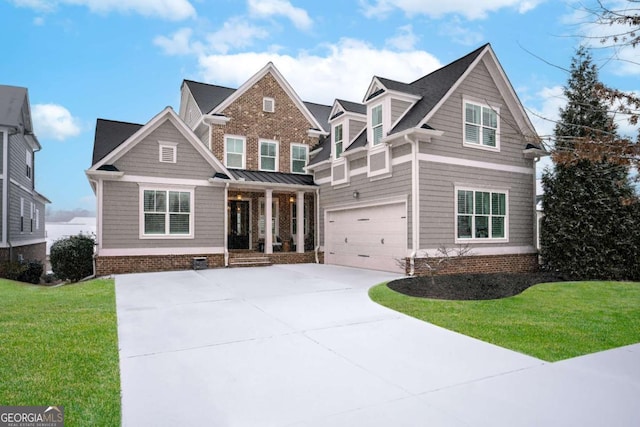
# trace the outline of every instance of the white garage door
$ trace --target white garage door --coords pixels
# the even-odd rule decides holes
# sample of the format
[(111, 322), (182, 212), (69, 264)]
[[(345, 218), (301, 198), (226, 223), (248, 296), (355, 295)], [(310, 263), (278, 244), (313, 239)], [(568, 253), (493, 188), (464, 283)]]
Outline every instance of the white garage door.
[(407, 210), (405, 202), (371, 207), (329, 211), (325, 211), (325, 263), (388, 271), (404, 272), (399, 260), (406, 258), (407, 246)]

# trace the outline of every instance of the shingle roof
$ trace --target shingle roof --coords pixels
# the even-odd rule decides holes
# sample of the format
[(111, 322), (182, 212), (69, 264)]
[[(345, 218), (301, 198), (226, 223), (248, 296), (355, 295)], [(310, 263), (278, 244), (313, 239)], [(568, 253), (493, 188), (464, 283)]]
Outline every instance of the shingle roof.
[(313, 179), (313, 175), (284, 173), (276, 172), (256, 171), (236, 169), (230, 169), (229, 172), (235, 179), (253, 182), (286, 184), (299, 185), (307, 185), (311, 186), (315, 185)]
[(321, 151), (316, 154), (309, 162), (308, 165), (313, 165), (329, 159), (331, 152), (331, 137), (329, 134), (328, 136), (322, 137), (319, 142), (315, 149), (321, 149)]
[(469, 67), (489, 44), (485, 44), (467, 55), (421, 78), (407, 85), (407, 84), (396, 82), (386, 79), (379, 79), (390, 89), (397, 90), (421, 96), (423, 96), (398, 123), (388, 134), (391, 134), (403, 131), (410, 128), (416, 127), (419, 123), (439, 102), (462, 76)]
[(139, 124), (101, 119), (97, 119), (96, 126), (92, 164), (93, 165), (97, 163), (120, 145), (141, 128), (143, 125)]
[(350, 151), (355, 149), (358, 148), (366, 146), (367, 142), (367, 136), (366, 127), (362, 129), (362, 130), (355, 139), (349, 146), (346, 150), (346, 151)]
[(23, 120), (21, 116), (22, 108), (27, 96), (27, 89), (22, 87), (9, 86), (5, 85), (0, 85), (0, 125), (11, 126), (18, 126), (22, 125), (26, 127), (30, 127), (30, 123), (23, 123)]
[(329, 132), (329, 125), (328, 121), (330, 112), (332, 107), (327, 105), (320, 104), (309, 102), (303, 102), (304, 104), (310, 112), (323, 127), (322, 131)]
[(203, 114), (208, 114), (217, 106), (237, 90), (236, 89), (215, 85), (208, 84), (189, 80), (184, 80), (183, 83), (187, 85), (197, 104)]
[(336, 101), (340, 103), (347, 112), (352, 112), (354, 113), (366, 115), (367, 111), (366, 109), (366, 105), (359, 103), (344, 100), (340, 99), (336, 99)]

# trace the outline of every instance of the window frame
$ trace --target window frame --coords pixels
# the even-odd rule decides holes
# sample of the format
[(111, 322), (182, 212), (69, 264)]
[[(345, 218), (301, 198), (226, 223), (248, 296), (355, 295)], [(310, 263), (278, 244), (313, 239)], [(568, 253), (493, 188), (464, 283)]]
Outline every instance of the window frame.
[[(500, 151), (500, 108), (497, 106), (493, 106), (467, 98), (463, 98), (462, 107), (462, 122), (463, 120), (462, 134), (463, 146), (478, 149), (493, 151)], [(467, 120), (467, 105), (475, 106), (480, 108), (480, 122), (478, 123), (471, 122)], [(478, 127), (478, 142), (468, 141), (466, 136), (467, 125), (476, 126)], [(493, 129), (495, 132), (495, 146), (483, 144), (485, 129)], [(484, 123), (484, 110), (489, 110), (495, 114), (496, 122), (496, 127), (488, 126)]]
[[(247, 149), (246, 144), (246, 137), (237, 135), (224, 135), (224, 161), (225, 167), (232, 169), (246, 169), (246, 153)], [(227, 145), (229, 139), (238, 140), (242, 142), (242, 153), (233, 152), (229, 152)], [(230, 166), (228, 162), (228, 154), (241, 155), (241, 166)]]
[[(372, 135), (371, 145), (375, 147), (381, 144), (381, 142), (384, 137), (384, 108), (382, 103), (378, 103), (380, 104), (374, 105), (371, 109), (371, 122), (370, 120)], [(375, 111), (376, 109), (380, 109), (380, 122), (374, 125)], [(380, 127), (380, 137), (376, 142), (376, 129)]]
[[(258, 238), (265, 238), (265, 232), (266, 228), (265, 224), (266, 208), (266, 201), (265, 197), (260, 197), (258, 200)], [(280, 223), (279, 198), (274, 197), (272, 200), (272, 232), (274, 239), (277, 235), (279, 238), (279, 221)], [(275, 240), (272, 242), (275, 243)]]
[(33, 180), (33, 151), (27, 148), (26, 151), (26, 160), (25, 158), (26, 164), (26, 176), (29, 180)]
[[(291, 217), (290, 226), (290, 233), (295, 242), (297, 238), (297, 200), (290, 203), (290, 219)], [(303, 231), (305, 238), (310, 229), (309, 227), (310, 223), (309, 213), (310, 205), (310, 201), (304, 198), (304, 212)], [(296, 229), (294, 231), (294, 225)]]
[[(263, 97), (263, 112), (274, 113), (275, 111), (275, 99), (271, 97)], [(269, 110), (267, 106), (270, 102), (271, 107)]]
[[(139, 186), (139, 239), (193, 239), (195, 226), (195, 187), (169, 186)], [(172, 214), (183, 214), (179, 212), (171, 212), (169, 206), (170, 192), (189, 193), (189, 210), (188, 214), (189, 220), (189, 229), (188, 233), (171, 233), (170, 226), (170, 219)], [(145, 191), (165, 192), (165, 212), (150, 212), (145, 211)], [(145, 213), (164, 213), (165, 217), (164, 223), (165, 229), (165, 233), (146, 233), (145, 228)]]
[[(333, 126), (332, 138), (333, 142), (332, 144), (333, 152), (333, 156), (334, 160), (340, 159), (344, 151), (344, 123), (340, 123)], [(339, 140), (336, 139), (337, 135), (337, 129), (340, 128), (340, 133), (341, 139)], [(338, 152), (338, 143), (340, 145), (340, 149)]]
[[(454, 190), (454, 235), (456, 244), (473, 243), (504, 243), (509, 241), (509, 222), (510, 218), (509, 207), (509, 190), (503, 188), (485, 187), (476, 187), (456, 186)], [(459, 194), (463, 191), (472, 193), (472, 209), (471, 213), (459, 213)], [(476, 193), (489, 193), (489, 213), (477, 213), (477, 198)], [(471, 237), (460, 237), (459, 216), (470, 216), (471, 220), (470, 229), (471, 233)], [(493, 198), (494, 194), (504, 195), (504, 208), (505, 212), (503, 215), (494, 213)], [(478, 217), (487, 217), (487, 237), (478, 237), (476, 227)], [(493, 223), (494, 218), (503, 218), (503, 237), (493, 237)]]
[[(291, 173), (298, 174), (306, 174), (305, 168), (308, 164), (309, 154), (309, 146), (305, 144), (293, 143), (290, 146), (290, 169)], [(294, 160), (299, 162), (303, 160), (299, 159), (294, 159), (293, 152), (294, 154), (294, 148), (303, 148), (305, 152), (304, 165), (301, 172), (296, 172), (294, 169)]]
[[(258, 153), (259, 169), (260, 171), (275, 172), (279, 172), (279, 142), (274, 140), (260, 139), (258, 146)], [(265, 169), (263, 165), (263, 161), (262, 146), (266, 144), (273, 144), (275, 147), (275, 154), (273, 158), (274, 159), (274, 169)], [(269, 155), (265, 157), (272, 158)]]

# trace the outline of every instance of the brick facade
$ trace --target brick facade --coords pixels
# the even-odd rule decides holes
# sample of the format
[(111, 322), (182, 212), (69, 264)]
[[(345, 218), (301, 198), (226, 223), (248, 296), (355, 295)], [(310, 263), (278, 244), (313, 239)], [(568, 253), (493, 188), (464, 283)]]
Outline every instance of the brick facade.
[(45, 265), (46, 261), (46, 242), (21, 246), (16, 246), (11, 249), (9, 248), (0, 248), (0, 263), (10, 260), (10, 255), (13, 261), (17, 261), (21, 259), (26, 261), (37, 260), (41, 262)]
[[(512, 255), (470, 256), (454, 259), (435, 274), (439, 275), (443, 275), (467, 273), (473, 274), (484, 273), (521, 273), (538, 271), (539, 266), (537, 254), (514, 254)], [(414, 266), (414, 275), (429, 275), (430, 273), (427, 263), (437, 265), (439, 258), (416, 258)], [(407, 257), (406, 264), (406, 269), (407, 275), (410, 271), (410, 261)]]
[[(291, 163), (290, 144), (295, 143), (308, 145), (310, 152), (318, 142), (318, 137), (309, 137), (308, 132), (313, 126), (305, 117), (296, 105), (279, 84), (270, 72), (263, 77), (222, 112), (230, 121), (225, 125), (211, 125), (211, 146), (213, 154), (225, 164), (226, 160), (224, 154), (224, 135), (230, 135), (246, 137), (245, 158), (246, 163), (245, 170), (259, 170), (259, 139), (278, 141), (279, 150), (278, 159), (278, 172), (291, 173)], [(275, 109), (273, 113), (263, 111), (263, 97), (268, 97), (275, 100)]]
[(182, 255), (142, 256), (99, 256), (95, 258), (96, 266), (96, 276), (104, 276), (114, 274), (121, 274), (164, 271), (181, 270), (193, 269), (193, 257), (206, 257), (209, 268), (224, 267), (224, 254), (203, 254), (201, 255)]

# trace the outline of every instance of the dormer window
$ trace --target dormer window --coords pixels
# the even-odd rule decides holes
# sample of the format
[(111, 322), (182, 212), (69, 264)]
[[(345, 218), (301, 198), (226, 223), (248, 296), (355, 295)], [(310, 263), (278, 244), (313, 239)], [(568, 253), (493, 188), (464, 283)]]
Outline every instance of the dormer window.
[(268, 97), (264, 97), (263, 100), (263, 111), (266, 112), (273, 113), (275, 110), (275, 100), (272, 98)]
[(159, 162), (164, 163), (177, 163), (177, 143), (165, 142), (159, 142)]
[(334, 128), (334, 158), (336, 159), (340, 158), (343, 151), (343, 126), (341, 123), (340, 125), (336, 125)]
[(381, 141), (383, 136), (382, 113), (382, 104), (375, 106), (372, 110), (372, 117), (371, 122), (373, 134), (373, 140), (372, 142), (374, 146), (379, 144)]

